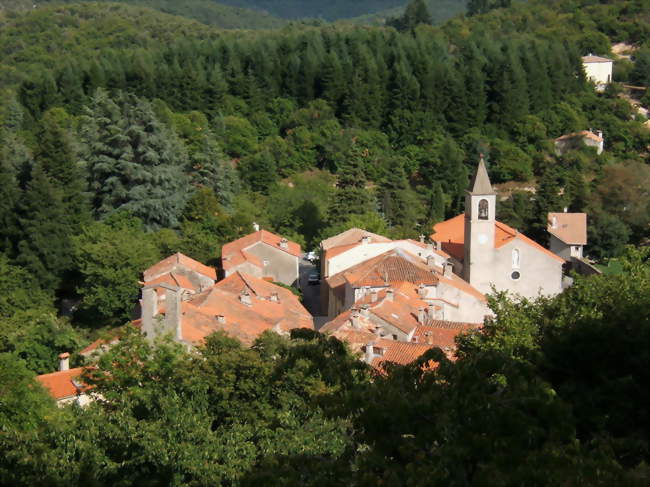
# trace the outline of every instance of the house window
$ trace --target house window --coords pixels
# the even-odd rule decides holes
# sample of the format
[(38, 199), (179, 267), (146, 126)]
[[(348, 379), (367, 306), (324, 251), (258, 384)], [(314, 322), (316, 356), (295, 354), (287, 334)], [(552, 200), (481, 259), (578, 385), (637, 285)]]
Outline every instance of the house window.
[(512, 268), (515, 269), (519, 269), (520, 267), (520, 253), (519, 249), (513, 249), (512, 252)]
[(481, 220), (488, 220), (489, 218), (489, 204), (487, 199), (483, 199), (479, 201), (478, 210), (478, 218)]
[(268, 266), (270, 262), (268, 261), (270, 260), (265, 260), (267, 259), (263, 260), (263, 264), (264, 266)]
[(395, 334), (392, 335), (393, 340), (397, 341), (398, 340), (398, 336)]

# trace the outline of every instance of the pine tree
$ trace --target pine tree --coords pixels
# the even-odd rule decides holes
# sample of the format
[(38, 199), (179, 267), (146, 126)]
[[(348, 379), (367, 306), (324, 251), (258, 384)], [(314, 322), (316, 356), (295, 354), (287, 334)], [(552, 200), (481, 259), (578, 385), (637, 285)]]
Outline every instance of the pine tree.
[(20, 238), (16, 262), (23, 266), (39, 279), (43, 288), (51, 290), (57, 289), (65, 272), (72, 269), (72, 257), (70, 241), (74, 226), (67, 215), (63, 192), (49, 176), (41, 165), (36, 165), (31, 175), (31, 179), (21, 199), (19, 206), (19, 224)]
[(0, 144), (0, 195), (3, 195), (0, 199), (0, 253), (13, 254), (13, 245), (17, 232), (16, 207), (19, 200), (20, 192), (16, 175), (16, 170), (6, 156), (5, 146)]
[(400, 17), (387, 20), (386, 24), (393, 27), (402, 32), (412, 30), (419, 25), (422, 24), (430, 25), (432, 23), (432, 19), (427, 7), (423, 0), (412, 0), (406, 7), (403, 15)]
[(35, 155), (36, 160), (43, 170), (60, 189), (63, 193), (63, 200), (69, 220), (77, 226), (77, 230), (90, 220), (90, 209), (86, 187), (86, 180), (85, 175), (78, 164), (78, 158), (73, 146), (72, 136), (69, 129), (63, 125), (69, 123), (69, 117), (65, 110), (60, 108), (54, 108), (45, 113), (40, 123), (41, 127), (39, 133), (37, 151)]
[(354, 147), (345, 163), (339, 169), (337, 175), (337, 190), (328, 211), (329, 219), (331, 224), (336, 224), (344, 220), (350, 215), (355, 214), (360, 215), (376, 209), (376, 202), (374, 196), (370, 193), (366, 187), (367, 181), (364, 169), (364, 153), (361, 149)]
[(83, 118), (83, 136), (90, 152), (86, 155), (91, 190), (94, 194), (93, 208), (97, 216), (103, 217), (119, 210), (127, 211), (140, 218), (148, 228), (176, 227), (189, 192), (189, 182), (184, 173), (187, 162), (187, 153), (177, 137), (157, 120), (149, 103), (130, 95), (120, 94), (114, 102), (106, 92), (100, 90), (95, 95)]

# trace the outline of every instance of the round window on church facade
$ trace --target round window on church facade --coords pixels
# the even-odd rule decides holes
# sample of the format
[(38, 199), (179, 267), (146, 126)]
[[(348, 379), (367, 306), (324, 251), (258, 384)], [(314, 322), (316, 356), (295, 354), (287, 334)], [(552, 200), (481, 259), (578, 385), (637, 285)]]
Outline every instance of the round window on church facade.
[(521, 276), (520, 272), (518, 271), (513, 271), (511, 274), (511, 279), (514, 280), (519, 280)]

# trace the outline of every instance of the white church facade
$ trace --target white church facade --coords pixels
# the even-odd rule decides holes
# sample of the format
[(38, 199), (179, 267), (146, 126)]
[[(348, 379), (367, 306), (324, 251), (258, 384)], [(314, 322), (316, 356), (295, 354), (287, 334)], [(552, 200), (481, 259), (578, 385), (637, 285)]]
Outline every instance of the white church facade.
[(483, 293), (490, 293), (493, 285), (497, 291), (507, 291), (528, 298), (534, 298), (540, 295), (552, 296), (562, 292), (563, 259), (521, 233), (505, 224), (496, 220), (495, 216), (496, 204), (496, 195), (491, 185), (484, 161), (481, 159), (466, 196), (465, 213), (435, 225), (431, 240), (435, 242), (437, 247), (451, 255), (455, 262), (455, 271), (474, 287)]

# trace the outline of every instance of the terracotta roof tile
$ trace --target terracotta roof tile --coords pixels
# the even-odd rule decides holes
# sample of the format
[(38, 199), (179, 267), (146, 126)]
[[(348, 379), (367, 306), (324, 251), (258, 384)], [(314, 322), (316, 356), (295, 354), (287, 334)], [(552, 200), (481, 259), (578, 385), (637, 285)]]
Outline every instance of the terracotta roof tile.
[[(36, 377), (37, 381), (41, 383), (49, 392), (54, 399), (59, 400), (75, 396), (86, 388), (79, 381), (84, 369), (83, 367), (82, 367), (40, 375)], [(79, 386), (75, 385), (75, 380)]]
[(144, 278), (145, 282), (150, 281), (161, 275), (171, 271), (178, 265), (182, 266), (215, 280), (216, 280), (216, 270), (180, 253), (177, 253), (161, 261), (144, 271)]
[(549, 213), (547, 231), (565, 243), (571, 245), (586, 245), (587, 241), (587, 217), (586, 213)]
[[(274, 329), (278, 331), (287, 332), (294, 328), (313, 328), (313, 318), (302, 305), (297, 296), (287, 289), (240, 272), (235, 272), (208, 290), (182, 303), (183, 314), (181, 320), (182, 335), (184, 340), (194, 343), (202, 341), (209, 334), (222, 330), (249, 346), (263, 331)], [(250, 297), (250, 305), (243, 302), (239, 297), (246, 292)], [(223, 316), (223, 323), (218, 320), (218, 316)]]
[(328, 284), (332, 287), (337, 287), (346, 281), (354, 287), (370, 286), (375, 287), (381, 287), (391, 283), (404, 282), (421, 283), (433, 285), (438, 282), (438, 278), (433, 274), (426, 264), (422, 263), (419, 258), (403, 250), (398, 248), (386, 252), (376, 257), (367, 260), (349, 268), (327, 279)]
[(416, 360), (427, 351), (434, 347), (429, 345), (403, 342), (388, 340), (378, 340), (373, 345), (383, 350), (383, 354), (379, 357), (375, 357), (371, 365), (378, 369), (382, 369), (386, 362), (395, 363), (401, 365), (406, 365)]
[(327, 239), (326, 239), (321, 242), (321, 248), (324, 250), (328, 250), (335, 247), (360, 243), (363, 237), (370, 236), (370, 242), (374, 243), (381, 242), (391, 242), (389, 238), (369, 232), (365, 230), (357, 228), (353, 228)]
[(296, 243), (288, 240), (286, 248), (280, 247), (281, 243), (282, 237), (265, 230), (260, 230), (233, 241), (226, 244), (222, 247), (222, 267), (225, 271), (245, 262), (249, 262), (259, 267), (263, 265), (262, 260), (258, 257), (246, 251), (249, 247), (261, 242), (297, 257), (301, 257), (301, 247)]

